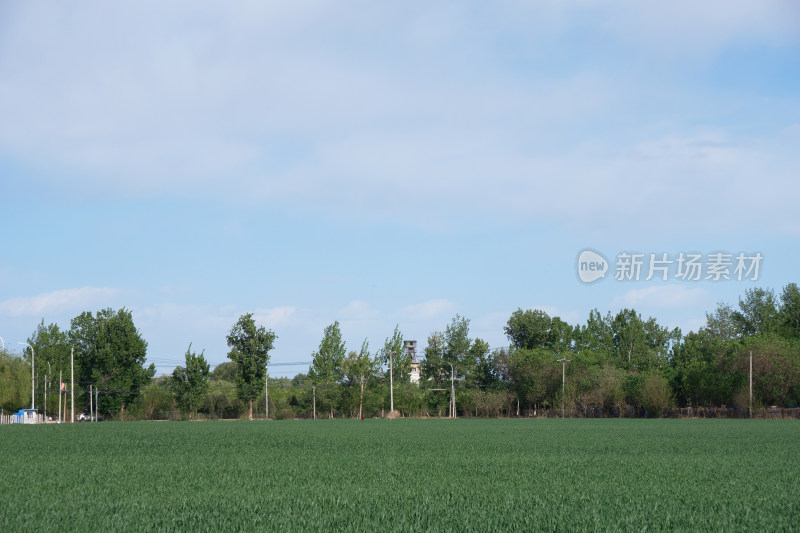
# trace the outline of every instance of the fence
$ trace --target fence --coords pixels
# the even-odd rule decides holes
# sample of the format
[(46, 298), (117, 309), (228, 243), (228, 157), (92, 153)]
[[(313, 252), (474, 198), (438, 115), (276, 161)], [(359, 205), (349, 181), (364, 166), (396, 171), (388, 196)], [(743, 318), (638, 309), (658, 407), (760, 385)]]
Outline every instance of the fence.
[(800, 419), (800, 407), (783, 408), (773, 407), (760, 408), (752, 410), (752, 417), (748, 408), (744, 407), (728, 406), (718, 407), (678, 408), (666, 409), (663, 414), (664, 417), (675, 418), (734, 418), (743, 419), (747, 418), (766, 419)]

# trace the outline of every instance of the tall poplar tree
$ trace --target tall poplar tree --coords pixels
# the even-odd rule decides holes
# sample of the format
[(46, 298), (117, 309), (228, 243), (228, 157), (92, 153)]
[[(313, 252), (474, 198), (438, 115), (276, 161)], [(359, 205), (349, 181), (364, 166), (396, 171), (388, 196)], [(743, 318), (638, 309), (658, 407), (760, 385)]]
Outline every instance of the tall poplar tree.
[(248, 403), (249, 409), (248, 419), (253, 420), (253, 402), (264, 388), (266, 375), (266, 367), (269, 361), (269, 352), (273, 347), (274, 342), (277, 337), (274, 332), (263, 327), (256, 327), (252, 313), (248, 313), (240, 317), (227, 336), (227, 342), (231, 350), (228, 354), (228, 358), (237, 363), (235, 382), (239, 398)]
[(325, 328), (324, 335), (318, 350), (312, 354), (312, 363), (308, 374), (309, 378), (315, 386), (322, 386), (322, 393), (320, 397), (329, 407), (331, 416), (333, 416), (333, 407), (335, 392), (335, 384), (342, 380), (343, 372), (343, 365), (346, 354), (345, 343), (342, 339), (339, 323), (337, 321)]

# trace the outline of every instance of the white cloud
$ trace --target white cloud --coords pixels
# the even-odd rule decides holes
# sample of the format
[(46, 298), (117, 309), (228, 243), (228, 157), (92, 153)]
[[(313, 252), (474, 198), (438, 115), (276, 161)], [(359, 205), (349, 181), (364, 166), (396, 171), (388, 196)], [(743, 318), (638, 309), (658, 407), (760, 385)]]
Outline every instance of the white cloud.
[(610, 31), (627, 36), (638, 45), (658, 50), (662, 53), (691, 53), (696, 57), (718, 52), (722, 48), (731, 44), (751, 40), (766, 40), (773, 44), (780, 45), (796, 38), (798, 7), (790, 0), (765, 0), (760, 2), (720, 0), (697, 2), (689, 0), (653, 3), (644, 3), (633, 0), (622, 0), (614, 3), (599, 23)]
[(263, 325), (268, 329), (275, 329), (290, 324), (295, 314), (296, 308), (291, 306), (280, 306), (275, 308), (265, 309), (257, 309), (254, 313), (253, 319), (259, 324)]
[(474, 319), (471, 319), (470, 326), (477, 330), (485, 330), (502, 331), (503, 327), (507, 322), (512, 313), (510, 312), (496, 312), (480, 316)]
[[(154, 324), (167, 323), (178, 324), (200, 332), (211, 330), (223, 331), (222, 337), (234, 325), (242, 313), (238, 312), (236, 306), (225, 306), (217, 308), (206, 305), (161, 303), (153, 305), (135, 308), (135, 318), (144, 322)], [(290, 324), (295, 314), (296, 308), (291, 306), (281, 306), (272, 308), (258, 308), (253, 311), (253, 318), (257, 325), (272, 329)]]
[(670, 285), (650, 286), (639, 289), (632, 289), (614, 298), (611, 304), (612, 308), (626, 307), (635, 309), (696, 307), (707, 303), (714, 298), (709, 292), (702, 288), (676, 284)]
[(346, 306), (338, 311), (337, 316), (339, 316), (342, 321), (349, 321), (349, 322), (370, 320), (376, 318), (380, 313), (374, 309), (365, 301), (356, 300), (351, 302)]
[(80, 288), (58, 290), (33, 296), (18, 297), (0, 301), (0, 315), (17, 317), (22, 316), (46, 317), (69, 312), (80, 312), (88, 309), (109, 307), (113, 306), (113, 302), (124, 292), (120, 289), (105, 287), (101, 288), (88, 286)]
[[(479, 210), (496, 218), (595, 221), (608, 225), (635, 218), (640, 226), (661, 227), (665, 218), (690, 227), (714, 212), (756, 211), (768, 225), (791, 229), (799, 222), (788, 206), (793, 194), (771, 197), (771, 190), (797, 191), (793, 179), (799, 157), (766, 132), (748, 139), (729, 139), (722, 125), (714, 133), (689, 131), (677, 121), (699, 122), (694, 116), (712, 106), (741, 109), (740, 97), (699, 92), (692, 86), (647, 79), (637, 68), (654, 62), (650, 50), (679, 56), (677, 61), (655, 60), (664, 77), (701, 52), (706, 57), (742, 42), (773, 43), (795, 38), (791, 2), (756, 2), (540, 2), (476, 12), (458, 6), (365, 9), (359, 4), (347, 9), (316, 1), (295, 6), (243, 4), (221, 8), (212, 3), (181, 5), (85, 3), (85, 9), (26, 3), (7, 11), (0, 37), (0, 116), (0, 148), (29, 165), (59, 168), (50, 179), (80, 195), (185, 193), (235, 202), (300, 206), (330, 216), (389, 217), (426, 225), (443, 224)], [(549, 66), (561, 49), (598, 45), (575, 38), (585, 26), (624, 50), (645, 50), (630, 71), (610, 71), (566, 57), (558, 73)], [(619, 62), (613, 46), (592, 53), (601, 62)], [(497, 47), (497, 35), (509, 36), (519, 49)], [(756, 178), (763, 185), (747, 196), (735, 192), (750, 188)], [(677, 202), (683, 206), (680, 216), (670, 208)], [(504, 63), (529, 65), (514, 70)]]
[(446, 299), (434, 299), (418, 304), (411, 305), (400, 309), (399, 314), (402, 317), (411, 320), (426, 320), (435, 318), (439, 318), (453, 311), (457, 307), (454, 303)]

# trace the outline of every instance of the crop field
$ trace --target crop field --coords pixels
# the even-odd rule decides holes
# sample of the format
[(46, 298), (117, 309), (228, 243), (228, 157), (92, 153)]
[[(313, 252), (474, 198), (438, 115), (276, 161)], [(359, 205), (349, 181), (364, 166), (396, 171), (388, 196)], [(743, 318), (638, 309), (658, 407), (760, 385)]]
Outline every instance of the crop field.
[(359, 420), (262, 422), (146, 422), (0, 427), (0, 531), (101, 530), (105, 531), (224, 530), (420, 530), (450, 531), (520, 530), (692, 530), (763, 531), (796, 530), (800, 523), (800, 424), (794, 421), (736, 420)]

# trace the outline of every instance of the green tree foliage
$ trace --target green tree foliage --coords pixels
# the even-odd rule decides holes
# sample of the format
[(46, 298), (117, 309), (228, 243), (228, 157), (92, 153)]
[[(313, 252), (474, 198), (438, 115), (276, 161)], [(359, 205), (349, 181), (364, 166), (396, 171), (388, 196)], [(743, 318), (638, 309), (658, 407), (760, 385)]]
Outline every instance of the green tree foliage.
[(646, 321), (634, 309), (622, 309), (615, 316), (608, 312), (603, 318), (596, 309), (591, 312), (586, 324), (577, 330), (573, 352), (586, 350), (603, 355), (607, 362), (629, 370), (638, 371), (647, 371), (653, 368), (663, 368), (668, 361), (670, 352), (674, 344), (680, 341), (681, 333), (679, 329), (670, 330), (659, 325), (655, 319), (651, 318)]
[(211, 373), (211, 379), (215, 381), (226, 381), (231, 383), (235, 383), (237, 372), (237, 364), (233, 361), (229, 361), (218, 364)]
[(738, 356), (739, 346), (736, 341), (719, 337), (717, 332), (704, 328), (697, 332), (691, 332), (684, 337), (681, 344), (675, 348), (671, 361), (672, 373), (672, 386), (679, 404), (685, 406), (719, 405), (730, 404), (736, 389), (742, 385), (742, 378), (735, 369), (735, 363)]
[(430, 379), (436, 387), (441, 387), (445, 380), (449, 380), (450, 374), (450, 368), (445, 361), (445, 341), (442, 332), (434, 332), (428, 336), (423, 359), (420, 366), (422, 383), (426, 383)]
[(753, 379), (754, 401), (756, 405), (768, 406), (773, 405), (787, 406), (800, 405), (800, 343), (774, 335), (760, 335), (747, 338), (741, 346), (735, 359), (734, 368), (739, 377), (740, 387), (744, 393), (746, 375), (749, 373), (749, 360), (751, 353), (753, 360)]
[(437, 387), (441, 387), (446, 383), (449, 388), (451, 377), (451, 370), (456, 376), (469, 378), (473, 371), (475, 362), (473, 355), (479, 352), (479, 348), (471, 352), (471, 341), (469, 337), (469, 320), (460, 316), (456, 315), (446, 327), (444, 332), (434, 332), (428, 338), (427, 345), (424, 353), (425, 357), (421, 364), (421, 373), (423, 381), (431, 379)]
[(613, 413), (616, 409), (620, 414), (625, 401), (625, 396), (623, 388), (623, 381), (627, 374), (624, 370), (611, 366), (588, 364), (571, 373), (574, 377), (570, 380), (578, 386), (570, 388), (570, 392), (575, 400), (575, 407), (586, 416), (593, 414), (597, 409), (601, 409), (603, 413)]
[(465, 403), (458, 409), (470, 410), (472, 395), (463, 389), (486, 389), (500, 385), (500, 378), (505, 375), (497, 365), (493, 354), (490, 354), (488, 343), (478, 338), (472, 340), (469, 336), (469, 320), (457, 314), (446, 327), (444, 332), (434, 332), (429, 336), (420, 367), (421, 373), (421, 387), (431, 389), (447, 389), (443, 391), (432, 391), (426, 396), (428, 409), (435, 409), (439, 414), (448, 403), (452, 377), (455, 376), (455, 386)]
[(323, 338), (320, 343), (319, 349), (312, 354), (312, 364), (308, 373), (309, 378), (316, 384), (325, 383), (333, 383), (341, 380), (343, 368), (342, 367), (346, 352), (345, 342), (343, 341), (338, 320), (325, 328)]
[(29, 362), (20, 357), (10, 354), (5, 349), (0, 352), (0, 407), (7, 414), (22, 408), (30, 407), (31, 391), (31, 370)]
[(237, 388), (234, 382), (226, 381), (214, 381), (209, 384), (209, 390), (206, 396), (203, 406), (203, 412), (211, 419), (237, 419), (248, 413), (246, 404), (240, 399)]
[(309, 377), (307, 373), (298, 373), (292, 378), (291, 383), (294, 386), (301, 386), (310, 383)]
[(343, 380), (345, 384), (358, 384), (371, 381), (379, 371), (380, 361), (376, 358), (372, 358), (369, 351), (369, 343), (365, 338), (359, 352), (351, 351), (342, 363), (343, 375)]
[(659, 326), (654, 318), (644, 321), (639, 313), (631, 309), (622, 309), (611, 321), (612, 340), (616, 359), (619, 365), (625, 368), (643, 371), (661, 368), (666, 364), (672, 344), (680, 338), (680, 330), (676, 329), (671, 331), (664, 327)]
[(484, 391), (496, 387), (499, 383), (499, 373), (493, 356), (490, 352), (490, 348), (487, 342), (483, 341), (482, 339), (476, 338), (471, 345), (469, 352), (473, 370), (470, 377), (469, 385)]
[(558, 353), (571, 345), (573, 334), (572, 327), (557, 317), (552, 318), (545, 312), (537, 309), (524, 311), (520, 308), (513, 313), (504, 328), (504, 332), (514, 347), (531, 350), (544, 347)]
[(689, 333), (675, 349), (670, 364), (671, 374), (669, 378), (678, 404), (683, 406), (730, 405), (746, 407), (749, 402), (749, 356), (753, 354), (753, 400), (755, 405), (797, 405), (800, 400), (800, 379), (797, 368), (800, 361), (800, 344), (794, 334), (791, 317), (797, 314), (798, 293), (796, 283), (784, 286), (779, 306), (772, 291), (759, 288), (747, 290), (736, 311), (726, 304), (719, 304), (715, 312), (707, 316), (707, 324), (697, 332)]
[(515, 349), (510, 353), (509, 370), (510, 386), (521, 403), (526, 406), (545, 405), (552, 405), (556, 394), (561, 388), (561, 380), (562, 366), (556, 360), (552, 352), (544, 347), (535, 349)]
[[(572, 416), (659, 416), (669, 407), (737, 406), (742, 409), (749, 405), (748, 382), (750, 353), (753, 359), (753, 407), (800, 405), (800, 291), (795, 283), (785, 286), (777, 299), (773, 290), (748, 289), (734, 308), (723, 303), (707, 314), (705, 326), (684, 336), (629, 308), (604, 315), (593, 309), (585, 323), (575, 327), (540, 310), (514, 311), (504, 328), (511, 346), (490, 350), (486, 341), (469, 337), (469, 320), (457, 315), (440, 331), (430, 333), (421, 363), (422, 381), (418, 386), (408, 384), (409, 361), (398, 326), (373, 357), (366, 338), (359, 351), (346, 352), (338, 321), (326, 328), (308, 375), (270, 380), (270, 411), (277, 418), (311, 417), (315, 387), (317, 412), (327, 411), (330, 416), (380, 416), (389, 408), (388, 353), (393, 353), (395, 409), (405, 415), (447, 415), (450, 392), (451, 363), (455, 370), (459, 416), (495, 416), (519, 412), (527, 417), (535, 409), (560, 409), (562, 398), (562, 366), (557, 360), (566, 357), (564, 405)], [(256, 327), (250, 314), (242, 316), (229, 337), (230, 362), (216, 366), (207, 392), (188, 397), (195, 362), (201, 375), (208, 375), (207, 361), (188, 350), (186, 366), (177, 368), (175, 373), (148, 382), (131, 378), (125, 362), (138, 359), (139, 377), (153, 371), (142, 368), (146, 345), (133, 327), (129, 312), (105, 310), (94, 316), (87, 312), (75, 318), (67, 340), (55, 324), (41, 323), (29, 340), (36, 351), (37, 389), (42, 390), (44, 367), (50, 362), (53, 391), (58, 370), (68, 362), (69, 343), (75, 343), (77, 380), (98, 385), (101, 391), (101, 413), (114, 414), (123, 409), (141, 418), (174, 418), (176, 411), (203, 413), (210, 418), (240, 418), (257, 404), (263, 409), (265, 367), (275, 334)], [(13, 410), (30, 404), (30, 366), (26, 359), (2, 354), (0, 361), (0, 407)], [(249, 355), (253, 346), (265, 346), (260, 360)]]
[(705, 330), (714, 338), (724, 341), (740, 338), (740, 331), (737, 322), (734, 317), (734, 312), (730, 305), (721, 302), (712, 314), (706, 314), (706, 323)]
[(457, 376), (468, 376), (472, 373), (473, 365), (470, 356), (471, 341), (469, 337), (469, 319), (456, 315), (445, 329), (444, 337), (445, 343), (444, 360), (451, 363), (455, 366), (455, 372)]
[(272, 348), (277, 337), (273, 331), (267, 330), (262, 326), (257, 328), (251, 312), (241, 316), (232, 328), (226, 338), (228, 345), (231, 349), (228, 354), (228, 358), (236, 364), (235, 382), (238, 398), (248, 403), (248, 417), (251, 421), (253, 417), (253, 401), (258, 397), (265, 386), (266, 368), (270, 358), (269, 353)]
[(650, 416), (657, 417), (661, 417), (665, 409), (673, 406), (675, 402), (673, 392), (664, 376), (658, 373), (653, 372), (646, 375), (641, 386), (640, 397), (640, 403), (647, 411)]
[(365, 338), (359, 352), (351, 351), (343, 362), (343, 383), (345, 387), (344, 402), (351, 415), (361, 419), (363, 414), (364, 394), (378, 372), (380, 367), (380, 361), (378, 357), (372, 358), (369, 352), (369, 343)]
[(739, 298), (739, 310), (734, 312), (732, 316), (742, 336), (751, 336), (778, 332), (780, 320), (777, 302), (773, 291), (760, 288), (754, 288), (746, 290), (744, 299)]
[[(550, 317), (545, 311), (517, 309), (510, 317), (504, 330), (511, 343), (511, 348), (505, 360), (510, 389), (514, 391), (521, 404), (529, 407), (552, 404), (561, 391), (561, 364), (556, 362), (564, 353), (573, 349), (581, 331), (573, 328), (558, 317)], [(599, 329), (590, 333), (600, 339), (603, 330)], [(605, 321), (598, 320), (598, 326), (605, 328), (609, 327)], [(584, 334), (587, 339), (593, 339), (588, 332)], [(592, 319), (594, 315), (590, 315), (589, 326), (593, 324)]]
[(425, 390), (418, 386), (407, 381), (395, 384), (394, 389), (394, 404), (395, 410), (399, 412), (402, 416), (418, 416), (423, 413), (425, 405)]
[(64, 332), (60, 330), (57, 324), (53, 323), (46, 326), (43, 319), (34, 332), (32, 336), (28, 338), (27, 342), (36, 348), (36, 360), (37, 364), (42, 363), (45, 367), (49, 364), (52, 369), (65, 371), (69, 370), (70, 362), (70, 352), (68, 332)]
[(660, 374), (669, 371), (670, 354), (682, 337), (678, 329), (670, 330), (661, 326), (652, 318), (645, 321), (634, 309), (624, 309), (615, 314), (608, 313), (604, 316), (592, 309), (585, 326), (573, 327), (557, 317), (552, 318), (542, 311), (517, 309), (508, 321), (505, 331), (512, 344), (508, 352), (497, 351), (495, 365), (500, 376), (505, 368), (509, 387), (526, 408), (561, 405), (562, 391), (562, 365), (556, 361), (566, 357), (564, 405), (572, 411), (579, 409), (586, 414), (598, 409), (621, 409), (626, 402), (633, 401), (640, 405), (643, 379), (640, 374), (654, 372)]
[(614, 333), (611, 326), (612, 318), (609, 312), (604, 318), (597, 309), (593, 309), (590, 313), (586, 323), (583, 327), (577, 328), (576, 337), (577, 343), (576, 350), (587, 349), (597, 353), (610, 354), (614, 352), (615, 346), (613, 339)]
[(800, 340), (800, 290), (796, 283), (789, 283), (783, 290), (781, 296), (780, 321), (781, 334), (785, 337), (791, 339)]
[(170, 388), (175, 397), (178, 406), (184, 415), (192, 416), (201, 404), (208, 390), (210, 368), (204, 357), (204, 352), (198, 355), (191, 351), (191, 343), (185, 355), (185, 367), (177, 366), (170, 379)]
[(91, 384), (100, 389), (98, 411), (102, 414), (116, 415), (122, 411), (137, 395), (142, 386), (146, 385), (155, 374), (155, 365), (145, 366), (147, 343), (135, 327), (131, 312), (123, 308), (117, 311), (107, 308), (93, 315), (88, 311), (72, 319), (69, 335), (70, 342), (75, 348), (75, 354), (77, 371), (80, 383)]
[(175, 403), (174, 396), (169, 387), (169, 381), (170, 377), (164, 375), (152, 379), (150, 383), (142, 387), (138, 396), (129, 409), (129, 413), (134, 417), (138, 419), (155, 420), (167, 420), (174, 417)]
[(392, 336), (385, 339), (384, 346), (377, 354), (381, 365), (386, 366), (386, 379), (388, 383), (390, 373), (388, 368), (391, 353), (392, 375), (395, 383), (408, 381), (411, 368), (411, 362), (410, 355), (403, 348), (403, 338), (402, 334), (399, 330), (399, 325), (396, 325)]
[(346, 352), (345, 343), (342, 339), (339, 323), (337, 321), (325, 328), (323, 338), (320, 343), (318, 350), (312, 354), (312, 364), (307, 375), (318, 390), (317, 401), (320, 408), (329, 410), (329, 416), (334, 417), (334, 405), (337, 399), (339, 391), (335, 385), (341, 381), (343, 373), (343, 364)]
[[(46, 410), (49, 414), (57, 410), (58, 402), (58, 395), (54, 393), (59, 390), (59, 371), (63, 378), (70, 375), (70, 350), (67, 332), (61, 331), (56, 323), (46, 325), (43, 319), (27, 342), (35, 348), (36, 398), (36, 404), (39, 408), (43, 406), (45, 390), (54, 394), (49, 394)], [(30, 351), (26, 348), (26, 354)]]

